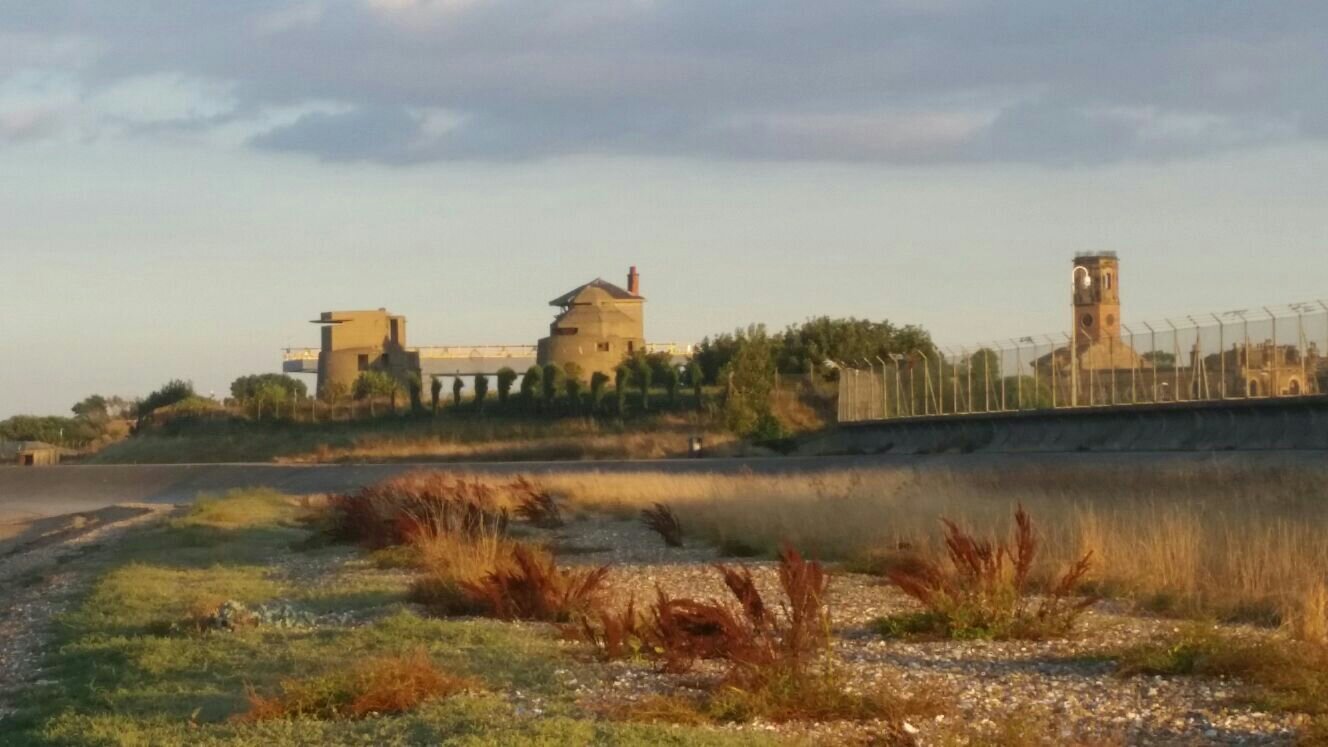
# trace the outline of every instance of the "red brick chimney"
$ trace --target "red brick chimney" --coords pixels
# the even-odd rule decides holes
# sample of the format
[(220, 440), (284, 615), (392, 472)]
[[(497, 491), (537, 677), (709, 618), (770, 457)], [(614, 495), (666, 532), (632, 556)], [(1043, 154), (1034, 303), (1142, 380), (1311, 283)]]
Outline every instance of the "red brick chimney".
[(636, 266), (631, 266), (628, 275), (628, 292), (635, 296), (640, 296), (640, 276), (637, 270)]

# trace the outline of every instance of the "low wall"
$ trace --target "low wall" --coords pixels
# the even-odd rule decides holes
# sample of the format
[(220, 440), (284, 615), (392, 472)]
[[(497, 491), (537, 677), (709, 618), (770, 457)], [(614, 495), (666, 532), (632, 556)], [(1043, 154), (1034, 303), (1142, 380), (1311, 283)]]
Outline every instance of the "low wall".
[(921, 454), (995, 452), (1302, 450), (1328, 450), (1328, 397), (1312, 397), (1153, 405), (1124, 408), (1093, 408), (912, 418), (845, 424), (807, 447), (811, 453), (886, 453)]

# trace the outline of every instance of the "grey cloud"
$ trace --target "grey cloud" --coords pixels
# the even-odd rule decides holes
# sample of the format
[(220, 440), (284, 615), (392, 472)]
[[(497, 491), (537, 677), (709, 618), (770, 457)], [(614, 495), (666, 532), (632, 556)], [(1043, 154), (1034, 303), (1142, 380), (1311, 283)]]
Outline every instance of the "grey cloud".
[[(78, 71), (90, 89), (146, 73), (173, 72), (232, 82), (238, 114), (315, 100), (342, 102), (346, 114), (314, 114), (254, 139), (255, 147), (307, 153), (330, 160), (367, 160), (398, 164), (445, 159), (507, 159), (594, 152), (711, 157), (896, 162), (1003, 160), (1040, 163), (1093, 163), (1134, 158), (1174, 158), (1274, 142), (1327, 137), (1328, 4), (1277, 0), (1256, 4), (1203, 0), (1123, 0), (1101, 3), (1030, 0), (1016, 4), (974, 0), (935, 3), (868, 0), (566, 0), (544, 3), (492, 0), (397, 3), (390, 13), (363, 1), (178, 0), (134, 15), (101, 0), (50, 0), (0, 12), (0, 26), (31, 38), (63, 38), (82, 29), (101, 56)], [(459, 123), (444, 132), (432, 131), (421, 111), (453, 111)]]

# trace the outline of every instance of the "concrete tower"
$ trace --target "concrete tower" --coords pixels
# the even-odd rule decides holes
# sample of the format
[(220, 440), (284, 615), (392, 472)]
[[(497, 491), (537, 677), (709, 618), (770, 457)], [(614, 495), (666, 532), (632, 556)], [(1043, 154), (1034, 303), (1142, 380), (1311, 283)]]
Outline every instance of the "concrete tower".
[(1119, 259), (1114, 251), (1076, 255), (1072, 271), (1073, 285), (1072, 297), (1074, 333), (1076, 344), (1081, 347), (1120, 338), (1120, 323)]

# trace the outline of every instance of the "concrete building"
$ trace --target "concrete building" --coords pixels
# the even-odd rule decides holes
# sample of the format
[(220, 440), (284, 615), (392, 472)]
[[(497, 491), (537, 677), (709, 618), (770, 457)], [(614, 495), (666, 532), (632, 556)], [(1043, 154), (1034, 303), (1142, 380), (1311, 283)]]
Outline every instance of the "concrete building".
[(0, 463), (10, 463), (22, 466), (47, 466), (59, 464), (62, 450), (56, 446), (42, 442), (35, 441), (15, 442), (4, 441), (0, 443)]
[(318, 355), (317, 390), (321, 394), (330, 383), (342, 387), (344, 392), (349, 393), (361, 372), (372, 370), (385, 371), (402, 378), (420, 372), (419, 354), (406, 348), (406, 320), (404, 316), (392, 315), (382, 308), (375, 310), (324, 312), (311, 323), (322, 325), (320, 350)]
[(1317, 374), (1325, 362), (1316, 345), (1311, 342), (1303, 355), (1296, 345), (1276, 344), (1270, 339), (1257, 343), (1237, 343), (1223, 353), (1208, 355), (1200, 362), (1198, 350), (1191, 352), (1191, 370), (1196, 371), (1195, 382), (1192, 388), (1196, 397), (1238, 396), (1242, 397), (1289, 396), (1320, 393)]
[(576, 288), (549, 303), (560, 310), (550, 327), (550, 335), (538, 342), (537, 359), (539, 365), (576, 363), (587, 378), (596, 371), (610, 375), (626, 356), (646, 348), (644, 333), (643, 306), (645, 300), (640, 294), (640, 277), (635, 266), (629, 270), (626, 290), (599, 278)]

